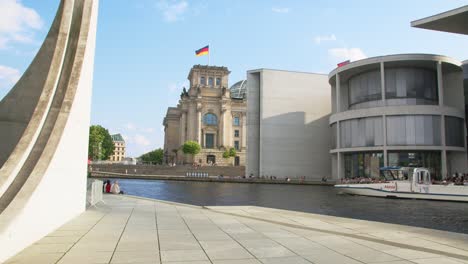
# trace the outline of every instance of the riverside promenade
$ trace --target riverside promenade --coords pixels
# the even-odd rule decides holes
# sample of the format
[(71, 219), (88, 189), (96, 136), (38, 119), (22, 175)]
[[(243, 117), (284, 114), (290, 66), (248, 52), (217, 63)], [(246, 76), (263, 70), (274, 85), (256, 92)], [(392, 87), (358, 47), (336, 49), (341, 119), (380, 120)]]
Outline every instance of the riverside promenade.
[(428, 229), (344, 218), (259, 207), (244, 206), (201, 207), (121, 195), (104, 195), (104, 203), (100, 203), (97, 208), (91, 208), (79, 216), (9, 260), (5, 263), (144, 263), (199, 264), (212, 263), (216, 264), (285, 263), (347, 264), (370, 263), (407, 264), (413, 263), (430, 264), (446, 264), (468, 263), (468, 235)]

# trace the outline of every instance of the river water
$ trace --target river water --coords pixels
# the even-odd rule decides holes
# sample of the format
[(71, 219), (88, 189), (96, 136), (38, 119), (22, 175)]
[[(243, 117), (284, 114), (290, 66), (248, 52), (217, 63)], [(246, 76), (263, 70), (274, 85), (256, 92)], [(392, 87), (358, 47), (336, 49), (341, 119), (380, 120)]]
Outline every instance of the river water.
[(375, 221), (429, 228), (468, 234), (468, 203), (450, 202), (380, 198), (346, 195), (331, 187), (325, 186), (266, 184), (218, 183), (208, 182), (195, 182), (119, 179), (121, 189), (127, 194), (144, 197), (203, 206), (226, 205), (250, 205), (290, 210)]

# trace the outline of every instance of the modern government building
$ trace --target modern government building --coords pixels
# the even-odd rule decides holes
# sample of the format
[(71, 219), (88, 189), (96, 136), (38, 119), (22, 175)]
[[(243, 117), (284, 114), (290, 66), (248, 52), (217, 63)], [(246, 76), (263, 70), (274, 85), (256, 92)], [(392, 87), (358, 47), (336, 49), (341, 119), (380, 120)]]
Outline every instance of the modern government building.
[(379, 175), (379, 168), (385, 166), (428, 167), (437, 180), (445, 177), (448, 173), (465, 172), (467, 163), (465, 141), (465, 108), (463, 84), (463, 72), (460, 62), (444, 56), (424, 54), (405, 54), (378, 57), (361, 60), (336, 69), (329, 74), (329, 81), (332, 91), (332, 114), (330, 118), (332, 137), (332, 146), (330, 152), (332, 156), (332, 173), (334, 178), (349, 178), (362, 176), (375, 177)]

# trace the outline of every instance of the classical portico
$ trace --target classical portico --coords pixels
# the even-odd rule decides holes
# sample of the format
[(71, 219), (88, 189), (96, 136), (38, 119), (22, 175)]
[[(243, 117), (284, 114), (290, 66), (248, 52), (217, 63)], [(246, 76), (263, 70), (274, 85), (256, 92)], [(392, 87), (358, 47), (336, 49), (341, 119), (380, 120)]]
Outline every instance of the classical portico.
[[(194, 162), (204, 164), (214, 160), (217, 165), (245, 165), (246, 139), (246, 99), (245, 95), (246, 81), (241, 81), (228, 88), (228, 82), (229, 70), (225, 67), (195, 65), (190, 71), (188, 77), (190, 84), (189, 90), (183, 89), (179, 103), (176, 107), (169, 107), (164, 121), (165, 131), (165, 143), (166, 163), (189, 163)], [(197, 141), (203, 149), (196, 157), (186, 157), (181, 150), (181, 146), (188, 140)], [(237, 153), (233, 158), (223, 158), (223, 153), (230, 148), (235, 148)]]

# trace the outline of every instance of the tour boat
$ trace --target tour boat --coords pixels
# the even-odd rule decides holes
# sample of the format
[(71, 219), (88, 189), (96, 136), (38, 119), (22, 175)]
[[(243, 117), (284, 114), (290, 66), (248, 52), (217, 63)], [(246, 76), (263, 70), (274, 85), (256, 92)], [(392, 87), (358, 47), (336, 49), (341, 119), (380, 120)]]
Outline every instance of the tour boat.
[(412, 168), (390, 167), (385, 167), (380, 169), (382, 175), (385, 181), (368, 183), (344, 183), (335, 185), (335, 187), (341, 189), (346, 193), (358, 195), (379, 197), (398, 198), (421, 199), (435, 200), (456, 201), (468, 202), (468, 186), (464, 185), (453, 185), (453, 183), (448, 184), (444, 183), (440, 184), (432, 184), (431, 177), (429, 170), (425, 168)]

